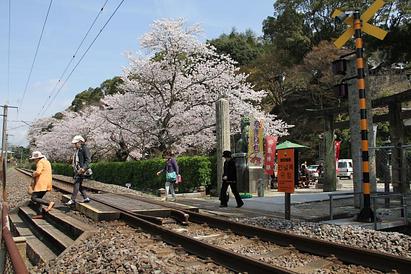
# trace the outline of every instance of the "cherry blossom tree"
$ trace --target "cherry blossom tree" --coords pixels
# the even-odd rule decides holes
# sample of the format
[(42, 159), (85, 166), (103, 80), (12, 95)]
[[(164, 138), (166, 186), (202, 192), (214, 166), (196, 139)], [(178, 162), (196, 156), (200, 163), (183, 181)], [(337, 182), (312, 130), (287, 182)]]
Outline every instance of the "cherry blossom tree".
[(259, 106), (261, 101), (267, 94), (263, 91), (255, 91), (246, 80), (247, 75), (239, 73), (234, 61), (228, 56), (217, 54), (213, 47), (199, 41), (200, 30), (198, 26), (186, 26), (182, 19), (176, 20), (159, 20), (154, 22), (150, 31), (141, 38), (141, 46), (147, 54), (128, 54), (129, 64), (124, 70), (123, 87), (125, 94), (118, 94), (104, 99), (107, 106), (106, 117), (110, 123), (130, 133), (140, 145), (141, 152), (148, 148), (162, 150), (171, 148), (180, 153), (190, 150), (201, 151), (209, 150), (214, 146), (215, 138), (213, 131), (215, 127), (215, 103), (219, 98), (224, 97), (230, 102), (230, 120), (233, 131), (238, 131), (241, 117), (245, 115), (251, 115), (264, 120), (267, 132), (281, 136), (287, 134), (287, 125), (280, 120), (276, 120), (274, 115), (263, 113)]
[(150, 31), (141, 38), (141, 46), (144, 52), (139, 54), (128, 53), (129, 64), (124, 70), (122, 92), (104, 97), (101, 106), (84, 108), (79, 112), (66, 111), (62, 113), (62, 119), (48, 118), (37, 121), (30, 130), (29, 136), (32, 147), (40, 150), (53, 160), (68, 161), (73, 153), (70, 142), (73, 135), (82, 134), (96, 159), (109, 158), (124, 159), (131, 157), (136, 159), (170, 149), (178, 153), (191, 152), (204, 152), (212, 150), (215, 145), (215, 104), (221, 98), (226, 98), (230, 105), (230, 120), (232, 132), (239, 131), (241, 116), (252, 116), (264, 121), (266, 133), (281, 136), (287, 134), (288, 125), (271, 114), (264, 113), (260, 107), (261, 101), (267, 94), (263, 91), (257, 91), (246, 81), (247, 75), (240, 73), (235, 63), (229, 56), (217, 54), (215, 48), (199, 41), (200, 30), (198, 26), (186, 26), (184, 20), (158, 20), (153, 23)]

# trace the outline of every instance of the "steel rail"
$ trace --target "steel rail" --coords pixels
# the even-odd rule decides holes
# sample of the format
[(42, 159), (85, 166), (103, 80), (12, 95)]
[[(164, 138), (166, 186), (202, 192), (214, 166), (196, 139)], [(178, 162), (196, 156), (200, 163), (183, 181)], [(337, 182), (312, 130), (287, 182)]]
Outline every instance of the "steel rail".
[(164, 228), (160, 226), (149, 222), (122, 211), (119, 218), (124, 221), (129, 225), (136, 228), (139, 228), (151, 234), (157, 235), (164, 241), (174, 246), (181, 247), (188, 252), (205, 259), (210, 259), (218, 264), (239, 272), (256, 273), (295, 273), (297, 272), (280, 267), (271, 265), (249, 257), (235, 253), (229, 250), (224, 249), (211, 244), (206, 243), (170, 230)]
[(116, 194), (126, 197), (131, 198), (150, 203), (176, 209), (189, 214), (189, 221), (197, 223), (207, 223), (209, 226), (221, 229), (229, 229), (236, 234), (251, 237), (257, 237), (262, 240), (271, 242), (279, 245), (286, 246), (291, 245), (301, 251), (316, 255), (328, 257), (332, 255), (345, 263), (354, 264), (373, 268), (382, 271), (388, 272), (394, 270), (400, 273), (408, 273), (411, 268), (411, 259), (380, 252), (368, 250), (363, 248), (356, 248), (349, 246), (311, 238), (258, 227), (235, 222), (216, 217), (194, 212), (184, 209), (180, 206), (170, 204), (139, 196), (128, 194)]
[[(238, 254), (226, 249), (221, 248), (211, 244), (206, 243), (170, 230), (136, 216), (136, 214), (123, 209), (117, 208), (120, 212), (120, 219), (124, 221), (129, 225), (135, 228), (139, 228), (150, 234), (159, 236), (164, 241), (174, 246), (181, 247), (188, 252), (205, 259), (210, 259), (218, 264), (238, 272), (257, 273), (279, 273), (296, 274), (296, 272), (280, 267), (271, 265), (260, 261), (253, 258)], [(97, 201), (98, 199), (93, 199)]]
[[(311, 238), (282, 232), (244, 224), (223, 219), (179, 208), (178, 209), (189, 214), (189, 221), (196, 223), (206, 223), (211, 227), (222, 229), (228, 229), (239, 235), (250, 237), (257, 237), (262, 240), (271, 242), (279, 245), (286, 246), (291, 245), (298, 250), (312, 254), (327, 257), (333, 255), (341, 261), (347, 263), (369, 267), (387, 272), (395, 270), (401, 273), (409, 273), (411, 266), (411, 259), (380, 252), (368, 250), (363, 248), (356, 248), (349, 246)], [(141, 201), (150, 202), (150, 199), (142, 197), (125, 194), (119, 194), (128, 197), (133, 197)], [(157, 201), (151, 200), (151, 203), (160, 205), (165, 203)], [(174, 209), (179, 207), (172, 205), (166, 205)]]

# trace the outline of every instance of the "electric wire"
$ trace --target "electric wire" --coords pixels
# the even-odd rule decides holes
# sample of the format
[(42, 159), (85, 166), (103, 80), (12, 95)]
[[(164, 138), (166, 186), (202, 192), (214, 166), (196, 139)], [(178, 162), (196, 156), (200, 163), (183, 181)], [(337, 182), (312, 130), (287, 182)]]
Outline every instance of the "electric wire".
[(82, 46), (88, 35), (102, 13), (108, 1), (109, 0), (106, 0), (98, 13), (94, 19), (91, 24), (74, 53), (60, 76), (59, 79), (53, 88), (46, 100), (42, 106), (42, 107), (37, 115), (38, 118), (42, 112), (45, 108), (48, 102), (56, 91), (58, 86), (65, 75), (68, 69), (74, 60), (77, 55), (78, 52)]
[(9, 0), (8, 3), (8, 44), (8, 48), (7, 71), (7, 103), (10, 99), (10, 68), (11, 50), (11, 0)]
[(57, 91), (55, 95), (54, 95), (52, 99), (46, 107), (44, 111), (42, 113), (44, 114), (45, 112), (50, 106), (54, 101), (71, 76), (81, 62), (84, 58), (92, 46), (98, 38), (102, 32), (111, 20), (121, 6), (125, 0), (122, 0), (117, 6), (111, 15), (100, 30), (81, 57), (73, 68), (70, 73), (66, 78), (63, 83)]
[(38, 41), (35, 53), (33, 60), (25, 87), (22, 98), (20, 102), (20, 108), (19, 106), (20, 110), (23, 104), (24, 100), (28, 87), (33, 70), (37, 57), (40, 46), (42, 39), (44, 31), (49, 15), (53, 0), (50, 0), (50, 1), (45, 19), (43, 23), (42, 29), (39, 40)]

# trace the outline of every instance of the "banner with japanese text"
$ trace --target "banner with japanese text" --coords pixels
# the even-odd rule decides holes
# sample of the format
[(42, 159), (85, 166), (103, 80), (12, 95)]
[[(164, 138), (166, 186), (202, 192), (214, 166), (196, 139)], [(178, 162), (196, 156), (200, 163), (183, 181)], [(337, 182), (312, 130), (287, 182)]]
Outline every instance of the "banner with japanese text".
[(295, 160), (294, 149), (281, 149), (283, 150), (278, 150), (277, 154), (278, 160), (278, 174), (277, 172), (278, 190), (280, 192), (293, 193), (294, 191), (296, 176), (295, 168), (296, 168), (295, 164)]
[(251, 166), (258, 166), (262, 167), (263, 163), (263, 132), (264, 134), (263, 126), (263, 122), (255, 119), (254, 117), (251, 117), (250, 122), (249, 132), (248, 161), (248, 165)]
[(264, 174), (271, 175), (275, 174), (274, 173), (275, 158), (276, 150), (276, 146), (278, 137), (276, 136), (266, 136), (265, 139), (265, 155), (264, 170)]

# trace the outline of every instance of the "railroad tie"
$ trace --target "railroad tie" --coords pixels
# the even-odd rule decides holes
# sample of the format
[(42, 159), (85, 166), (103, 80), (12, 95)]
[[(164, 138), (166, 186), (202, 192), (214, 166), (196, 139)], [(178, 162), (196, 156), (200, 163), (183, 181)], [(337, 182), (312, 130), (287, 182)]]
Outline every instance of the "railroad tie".
[(300, 273), (313, 273), (313, 271), (325, 268), (331, 265), (336, 264), (328, 259), (320, 258), (319, 259), (312, 261), (307, 264), (303, 266), (299, 266), (295, 268), (291, 269), (294, 271)]

